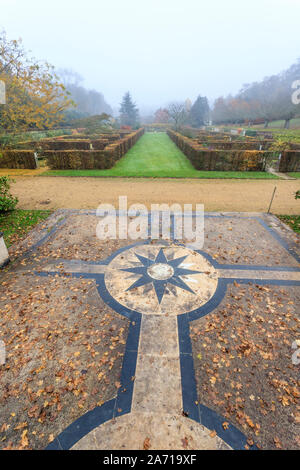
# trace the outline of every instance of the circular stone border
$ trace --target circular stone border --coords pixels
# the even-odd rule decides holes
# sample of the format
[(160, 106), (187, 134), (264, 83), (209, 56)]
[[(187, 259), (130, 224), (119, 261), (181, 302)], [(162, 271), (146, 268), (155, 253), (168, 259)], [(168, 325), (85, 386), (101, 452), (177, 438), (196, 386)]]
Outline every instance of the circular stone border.
[(120, 307), (118, 311), (122, 314), (124, 308), (147, 315), (180, 315), (190, 313), (206, 305), (214, 296), (218, 287), (218, 271), (210, 260), (200, 252), (178, 245), (153, 245), (145, 243), (138, 245), (130, 246), (125, 250), (116, 253), (114, 257), (110, 257), (104, 277), (105, 286), (109, 294)]

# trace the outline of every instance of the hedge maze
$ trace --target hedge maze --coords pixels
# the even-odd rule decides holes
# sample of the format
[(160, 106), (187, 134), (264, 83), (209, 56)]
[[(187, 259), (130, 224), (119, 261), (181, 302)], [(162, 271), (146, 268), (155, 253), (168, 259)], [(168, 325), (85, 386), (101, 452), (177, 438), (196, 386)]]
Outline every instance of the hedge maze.
[(114, 133), (96, 134), (78, 134), (66, 135), (34, 141), (19, 142), (13, 149), (0, 150), (0, 168), (25, 169), (35, 169), (38, 165), (38, 159), (46, 159), (47, 166), (52, 170), (73, 170), (110, 169), (122, 158), (144, 133), (145, 129), (149, 131), (163, 130), (190, 161), (196, 170), (205, 171), (264, 171), (271, 166), (281, 172), (292, 172), (300, 170), (300, 144), (291, 143), (281, 151), (275, 144), (272, 134), (264, 133), (253, 136), (243, 136), (222, 132), (207, 131), (185, 127), (180, 133), (166, 127), (157, 129), (148, 125), (135, 131), (121, 129)]
[(142, 128), (135, 131), (126, 132), (122, 132), (115, 134), (80, 135), (64, 136), (48, 139), (44, 139), (38, 142), (34, 141), (21, 142), (17, 145), (17, 149), (6, 150), (0, 151), (0, 168), (12, 168), (33, 169), (37, 167), (37, 158), (46, 158), (47, 164), (51, 169), (107, 169), (112, 168), (117, 161), (131, 148), (144, 133), (144, 129)]
[(265, 171), (268, 165), (272, 162), (276, 161), (276, 165), (279, 171), (283, 172), (296, 171), (300, 169), (300, 144), (291, 144), (291, 150), (283, 150), (281, 153), (272, 149), (274, 142), (269, 136), (259, 139), (251, 137), (244, 137), (229, 134), (211, 133), (206, 133), (199, 131), (191, 138), (168, 128), (167, 133), (172, 140), (191, 162), (195, 169), (199, 170), (218, 171)]

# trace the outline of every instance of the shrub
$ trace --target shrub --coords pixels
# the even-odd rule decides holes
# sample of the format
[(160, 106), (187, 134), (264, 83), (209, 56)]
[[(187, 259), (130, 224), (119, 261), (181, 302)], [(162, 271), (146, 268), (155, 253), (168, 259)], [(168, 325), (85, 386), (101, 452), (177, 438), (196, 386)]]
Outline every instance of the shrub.
[(1, 178), (0, 176), (0, 212), (5, 212), (13, 210), (16, 206), (18, 202), (18, 198), (13, 196), (10, 192), (10, 189), (11, 183), (15, 181), (6, 176), (2, 176)]
[(257, 131), (248, 129), (247, 131), (246, 129), (245, 135), (248, 136), (257, 136)]

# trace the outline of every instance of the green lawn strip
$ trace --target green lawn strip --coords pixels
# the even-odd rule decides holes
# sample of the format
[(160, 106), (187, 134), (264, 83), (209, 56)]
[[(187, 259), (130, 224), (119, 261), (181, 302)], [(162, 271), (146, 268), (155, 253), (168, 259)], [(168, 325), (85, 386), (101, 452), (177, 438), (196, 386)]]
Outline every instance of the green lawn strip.
[(157, 171), (125, 172), (116, 172), (112, 170), (53, 170), (42, 173), (40, 176), (54, 176), (77, 177), (131, 177), (136, 178), (140, 177), (151, 178), (187, 178), (210, 179), (280, 179), (280, 178), (272, 174), (264, 172), (256, 172), (252, 171), (247, 172), (237, 171), (199, 171), (195, 170), (191, 171), (169, 171), (165, 170), (158, 173)]
[(296, 233), (300, 233), (300, 215), (277, 215), (278, 218), (285, 223), (291, 227)]
[(18, 209), (13, 211), (0, 213), (0, 232), (4, 232), (4, 239), (8, 248), (11, 245), (25, 237), (28, 232), (36, 225), (47, 218), (51, 214), (51, 210), (20, 210)]
[(169, 172), (186, 170), (193, 171), (194, 169), (191, 163), (171, 140), (166, 133), (147, 133), (138, 140), (138, 141), (121, 160), (117, 162), (114, 168), (115, 172), (124, 172), (138, 174), (145, 172), (150, 173), (157, 172), (157, 176), (159, 176), (159, 172), (169, 171)]
[(112, 169), (102, 170), (52, 170), (46, 171), (41, 175), (46, 176), (82, 176), (133, 177), (146, 177), (189, 178), (241, 178), (278, 179), (278, 177), (269, 173), (261, 172), (239, 172), (209, 171), (197, 171), (186, 157), (171, 140), (166, 133), (145, 133), (139, 140), (127, 153), (124, 157), (120, 159)]
[(300, 178), (300, 172), (289, 172), (288, 175), (292, 177), (299, 178)]

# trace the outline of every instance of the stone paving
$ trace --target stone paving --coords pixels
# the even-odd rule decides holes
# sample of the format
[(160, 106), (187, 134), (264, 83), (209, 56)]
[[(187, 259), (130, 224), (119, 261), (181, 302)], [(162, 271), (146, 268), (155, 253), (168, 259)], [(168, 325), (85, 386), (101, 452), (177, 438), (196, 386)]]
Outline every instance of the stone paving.
[[(299, 297), (297, 293), (300, 285), (299, 238), (272, 215), (260, 214), (207, 213), (205, 219), (205, 242), (202, 250), (192, 249), (186, 241), (177, 242), (173, 238), (175, 219), (170, 224), (171, 240), (122, 240), (100, 241), (96, 236), (96, 226), (99, 220), (93, 211), (59, 210), (19, 247), (11, 249), (15, 260), (1, 275), (2, 288), (10, 291), (14, 314), (7, 295), (3, 293), (0, 303), (2, 317), (0, 337), (7, 345), (7, 363), (0, 368), (0, 406), (5, 407), (7, 400), (21, 402), (11, 424), (9, 415), (1, 427), (3, 448), (41, 448), (42, 444), (49, 449), (244, 449), (271, 448), (300, 448), (298, 433), (299, 365), (292, 363), (292, 343), (299, 338)], [(69, 415), (66, 407), (61, 409), (59, 416), (45, 412), (41, 430), (22, 415), (25, 405), (20, 398), (21, 386), (11, 396), (5, 397), (6, 384), (14, 368), (14, 351), (16, 345), (6, 324), (8, 317), (15, 339), (28, 325), (22, 316), (25, 279), (28, 285), (42, 284), (53, 313), (60, 301), (69, 298), (67, 282), (75, 291), (68, 319), (71, 329), (73, 317), (76, 324), (74, 335), (86, 335), (73, 351), (67, 343), (63, 352), (60, 343), (51, 343), (51, 359), (57, 354), (63, 366), (70, 354), (81, 356), (81, 362), (72, 361), (75, 379), (83, 371), (87, 381), (78, 391), (80, 406), (72, 399), (73, 412)], [(30, 325), (33, 336), (27, 345), (22, 372), (24, 382), (38, 367), (33, 358), (38, 344), (38, 332), (45, 319), (43, 298), (35, 287), (24, 315), (37, 310), (34, 323)], [(246, 386), (247, 373), (258, 365), (247, 352), (249, 348), (269, 360), (255, 377), (256, 390)], [(93, 330), (100, 335), (97, 344), (101, 344), (101, 332), (113, 342), (89, 355), (89, 344), (94, 338)], [(253, 406), (252, 395), (257, 402), (270, 400), (267, 418)], [(54, 321), (66, 321), (66, 309), (57, 309)], [(45, 434), (46, 440), (30, 439), (31, 432)], [(32, 407), (38, 402), (38, 392), (33, 391), (30, 396)], [(56, 390), (48, 389), (47, 403), (52, 403)], [(66, 403), (74, 393), (72, 387), (64, 392)], [(278, 398), (272, 393), (274, 382), (278, 390), (284, 389)], [(267, 289), (267, 295), (256, 302), (261, 289)], [(270, 382), (265, 386), (263, 374), (269, 374)], [(16, 256), (26, 247), (30, 248), (21, 258)], [(285, 438), (280, 431), (280, 422), (284, 422)], [(56, 285), (51, 299), (51, 281)], [(84, 315), (90, 316), (90, 322), (82, 321)], [(112, 353), (115, 359), (110, 367), (109, 360)], [(39, 388), (44, 390), (45, 374)], [(46, 327), (52, 325), (47, 315)], [(259, 329), (253, 329), (253, 321), (257, 323)], [(39, 413), (30, 420), (41, 418)]]

